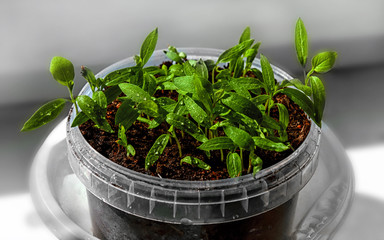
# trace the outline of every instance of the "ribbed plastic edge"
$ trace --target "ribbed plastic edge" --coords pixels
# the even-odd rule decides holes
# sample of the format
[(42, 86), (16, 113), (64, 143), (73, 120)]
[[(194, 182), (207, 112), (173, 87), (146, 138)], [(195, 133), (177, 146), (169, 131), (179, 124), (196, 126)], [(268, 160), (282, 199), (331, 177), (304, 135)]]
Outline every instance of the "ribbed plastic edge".
[[(250, 174), (236, 178), (211, 181), (187, 181), (158, 178), (136, 172), (121, 166), (105, 158), (90, 146), (83, 137), (77, 127), (70, 128), (75, 115), (71, 109), (67, 123), (67, 140), (69, 161), (73, 171), (90, 192), (106, 203), (125, 212), (141, 217), (157, 221), (179, 224), (200, 224), (219, 223), (246, 218), (260, 214), (281, 205), (290, 199), (303, 188), (313, 175), (317, 166), (321, 130), (312, 122), (311, 128), (307, 137), (300, 147), (292, 154), (278, 163), (259, 172), (254, 176)], [(190, 59), (209, 59), (216, 60), (223, 50), (194, 48), (185, 48), (180, 50), (186, 52)], [(105, 69), (96, 76), (101, 78), (111, 71), (130, 66), (135, 63), (132, 58), (127, 58)], [(148, 64), (157, 66), (167, 59), (162, 51), (156, 51)], [(279, 81), (291, 78), (288, 74), (274, 66), (275, 78)], [(80, 94), (90, 94), (89, 86), (85, 86)], [(254, 66), (260, 67), (259, 61), (255, 59)]]

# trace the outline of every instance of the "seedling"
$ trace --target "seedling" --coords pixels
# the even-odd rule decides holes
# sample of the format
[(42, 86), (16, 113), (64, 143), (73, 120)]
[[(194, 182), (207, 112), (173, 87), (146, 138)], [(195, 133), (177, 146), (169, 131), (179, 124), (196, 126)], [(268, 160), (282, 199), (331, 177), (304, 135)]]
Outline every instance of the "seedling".
[[(116, 142), (124, 148), (130, 158), (137, 154), (131, 143), (126, 140), (131, 126), (139, 122), (145, 123), (148, 129), (157, 128), (161, 125), (169, 127), (166, 132), (157, 137), (146, 156), (144, 166), (147, 171), (155, 164), (168, 146), (174, 141), (178, 148), (180, 163), (210, 171), (211, 167), (202, 159), (184, 154), (180, 140), (188, 135), (199, 143), (197, 150), (203, 150), (209, 160), (220, 151), (220, 160), (225, 162), (230, 177), (237, 177), (246, 172), (255, 174), (262, 169), (263, 161), (256, 153), (258, 149), (278, 152), (282, 152), (292, 148), (288, 140), (287, 128), (290, 120), (288, 108), (275, 100), (278, 94), (284, 94), (301, 107), (316, 124), (320, 126), (325, 104), (325, 87), (317, 74), (328, 72), (334, 65), (337, 54), (331, 51), (319, 53), (312, 58), (310, 69), (307, 71), (308, 46), (307, 35), (302, 19), (297, 20), (295, 32), (295, 46), (298, 60), (303, 69), (304, 76), (302, 81), (295, 79), (276, 82), (272, 66), (266, 57), (260, 53), (260, 70), (252, 65), (259, 51), (260, 43), (251, 38), (250, 27), (245, 28), (240, 37), (238, 44), (223, 52), (216, 61), (199, 59), (188, 59), (185, 53), (178, 51), (176, 47), (170, 46), (164, 52), (172, 63), (159, 66), (146, 66), (156, 47), (158, 36), (158, 29), (153, 30), (145, 39), (141, 46), (140, 53), (134, 57), (136, 65), (111, 72), (103, 78), (97, 78), (88, 67), (81, 67), (81, 74), (88, 82), (92, 91), (92, 97), (82, 95), (75, 98), (72, 92), (73, 87), (74, 71), (72, 63), (61, 57), (55, 57), (51, 63), (51, 72), (55, 80), (69, 89), (70, 99), (57, 99), (41, 107), (25, 124), (22, 131), (32, 130), (45, 124), (59, 115), (66, 102), (73, 102), (76, 114), (72, 127), (80, 125), (89, 120), (93, 121), (97, 128), (116, 135)], [(108, 122), (106, 117), (108, 105), (113, 102), (119, 102), (119, 107), (113, 121)], [(170, 98), (167, 93), (177, 93), (177, 98)], [(270, 115), (272, 111), (279, 113), (277, 118)]]

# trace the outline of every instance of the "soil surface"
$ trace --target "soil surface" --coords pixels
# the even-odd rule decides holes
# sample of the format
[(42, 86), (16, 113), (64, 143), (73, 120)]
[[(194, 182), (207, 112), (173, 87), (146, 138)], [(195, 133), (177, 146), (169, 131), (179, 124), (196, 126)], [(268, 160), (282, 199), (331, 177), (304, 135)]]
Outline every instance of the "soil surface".
[[(90, 145), (101, 154), (112, 161), (130, 169), (143, 173), (163, 178), (168, 178), (182, 180), (198, 181), (205, 180), (215, 180), (229, 178), (225, 162), (220, 161), (220, 151), (211, 151), (211, 158), (208, 158), (204, 152), (195, 148), (201, 144), (187, 134), (182, 137), (181, 132), (176, 130), (182, 149), (183, 156), (180, 158), (176, 142), (172, 139), (168, 144), (163, 153), (152, 167), (147, 171), (144, 165), (146, 156), (157, 137), (168, 132), (169, 125), (165, 122), (158, 127), (153, 129), (148, 129), (147, 124), (137, 121), (126, 132), (128, 143), (132, 145), (136, 151), (136, 155), (127, 157), (126, 149), (116, 143), (118, 128), (114, 123), (114, 116), (121, 103), (117, 100), (108, 105), (107, 114), (107, 119), (115, 132), (114, 134), (104, 132), (95, 127), (92, 121), (88, 121), (79, 127), (81, 132)], [(288, 110), (290, 121), (287, 129), (288, 139), (294, 149), (298, 148), (309, 133), (311, 123), (302, 109), (284, 94), (279, 94), (275, 96), (275, 101), (284, 104)], [(283, 159), (293, 152), (291, 149), (279, 153), (258, 148), (255, 153), (263, 160), (263, 168), (269, 167)], [(211, 170), (204, 170), (185, 163), (180, 166), (180, 160), (186, 156), (193, 156), (202, 160), (211, 166)], [(158, 91), (155, 97), (166, 96), (177, 100), (177, 92), (162, 91)], [(278, 120), (278, 111), (276, 107), (271, 110), (271, 116)], [(247, 160), (248, 156), (244, 153), (244, 166), (248, 166)]]

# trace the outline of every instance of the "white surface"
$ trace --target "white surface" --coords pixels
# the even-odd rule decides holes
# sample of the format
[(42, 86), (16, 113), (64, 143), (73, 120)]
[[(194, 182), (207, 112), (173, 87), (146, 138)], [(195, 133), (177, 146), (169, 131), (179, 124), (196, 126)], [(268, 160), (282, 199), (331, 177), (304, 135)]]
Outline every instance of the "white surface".
[(346, 150), (347, 154), (351, 160), (355, 175), (356, 183), (356, 193), (367, 195), (382, 200), (384, 203), (384, 186), (383, 188), (384, 180), (384, 144), (377, 144), (377, 145), (365, 147), (361, 147), (349, 149)]
[(41, 240), (49, 240), (56, 239), (54, 235), (48, 230), (40, 219), (34, 207), (31, 199), (29, 193), (23, 193), (25, 194), (20, 194), (8, 196), (4, 196), (0, 197), (0, 211), (1, 215), (0, 219), (1, 233), (1, 240), (16, 240), (27, 239), (32, 240), (36, 239)]
[[(2, 239), (6, 240), (27, 239), (34, 240), (32, 239), (46, 240), (55, 239), (54, 235), (47, 229), (38, 217), (28, 193), (21, 194), (0, 197), (0, 211), (1, 215), (0, 222)], [(353, 165), (356, 179), (356, 193), (370, 196), (381, 200), (384, 204), (384, 187), (383, 189), (384, 177), (383, 171), (384, 167), (384, 144), (380, 145), (348, 149), (346, 151)], [(377, 166), (373, 168), (370, 166)]]

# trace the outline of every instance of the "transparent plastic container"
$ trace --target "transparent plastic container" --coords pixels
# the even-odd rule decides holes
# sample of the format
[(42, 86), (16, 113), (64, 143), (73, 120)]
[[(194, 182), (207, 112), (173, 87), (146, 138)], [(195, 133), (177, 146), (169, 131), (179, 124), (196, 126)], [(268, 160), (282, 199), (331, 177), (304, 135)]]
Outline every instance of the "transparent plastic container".
[[(270, 239), (284, 239), (292, 233), (291, 224), (295, 212), (298, 193), (307, 183), (315, 172), (317, 165), (321, 131), (313, 122), (307, 138), (295, 152), (278, 163), (257, 173), (254, 177), (250, 174), (236, 178), (211, 181), (188, 181), (163, 179), (139, 173), (121, 166), (105, 158), (90, 146), (83, 137), (78, 128), (70, 128), (75, 115), (71, 110), (67, 123), (67, 141), (69, 162), (73, 171), (87, 189), (89, 205), (93, 225), (94, 235), (103, 239)], [(209, 59), (216, 60), (223, 51), (214, 49), (191, 48), (179, 49), (185, 52), (190, 59)], [(134, 65), (133, 58), (127, 58), (101, 71), (96, 77), (103, 77), (111, 71)], [(168, 59), (162, 51), (156, 51), (147, 65), (159, 65)], [(273, 67), (275, 78), (279, 81), (292, 78), (279, 68)], [(91, 94), (89, 86), (85, 86), (81, 94)], [(260, 68), (259, 60), (255, 60), (254, 66)]]

